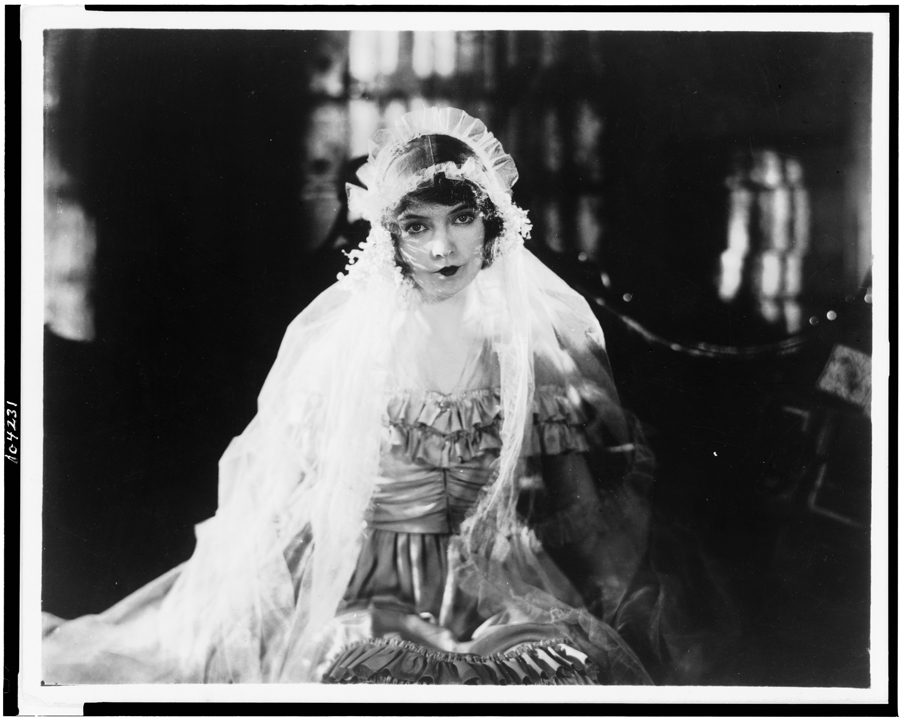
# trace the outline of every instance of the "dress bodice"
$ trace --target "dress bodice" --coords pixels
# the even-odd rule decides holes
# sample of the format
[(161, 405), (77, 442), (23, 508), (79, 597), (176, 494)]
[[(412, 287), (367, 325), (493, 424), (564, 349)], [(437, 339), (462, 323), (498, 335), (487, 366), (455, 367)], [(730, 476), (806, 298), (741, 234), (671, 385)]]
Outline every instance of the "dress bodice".
[[(374, 605), (403, 612), (432, 615), (458, 636), (465, 636), (485, 620), (470, 599), (465, 598), (455, 586), (447, 554), (450, 541), (492, 477), (501, 446), (502, 414), (501, 393), (498, 387), (444, 394), (431, 391), (394, 391), (388, 399), (385, 412), (382, 457), (375, 493), (367, 514), (368, 528), (356, 569), (345, 596), (345, 607)], [(588, 449), (584, 427), (585, 418), (575, 396), (570, 396), (561, 385), (542, 385), (535, 388), (531, 432), (523, 443), (523, 457)]]
[[(456, 533), (464, 517), (490, 479), (501, 445), (502, 412), (499, 388), (486, 388), (448, 395), (433, 392), (398, 392), (389, 399), (385, 419), (385, 444), (377, 488), (369, 514), (369, 522), (374, 528), (405, 532), (443, 534)], [(523, 446), (523, 455), (554, 454), (569, 450), (586, 450), (587, 442), (583, 432), (584, 418), (576, 404), (561, 386), (545, 385), (535, 390), (532, 433)]]
[[(385, 398), (381, 457), (375, 489), (366, 517), (367, 527), (357, 566), (344, 598), (346, 607), (375, 606), (413, 615), (430, 615), (457, 637), (465, 637), (487, 619), (457, 585), (448, 551), (455, 535), (495, 473), (495, 464), (500, 455), (503, 420), (500, 367), (497, 355), (484, 343), (472, 342), (467, 360), (448, 367), (434, 362), (438, 355), (424, 357), (421, 342), (426, 330), (415, 326), (396, 343), (393, 371)], [(580, 397), (553, 359), (536, 354), (534, 365), (535, 388), (531, 408), (531, 429), (523, 439), (521, 455), (525, 457), (588, 449)], [(445, 377), (457, 378), (455, 391), (435, 391)]]

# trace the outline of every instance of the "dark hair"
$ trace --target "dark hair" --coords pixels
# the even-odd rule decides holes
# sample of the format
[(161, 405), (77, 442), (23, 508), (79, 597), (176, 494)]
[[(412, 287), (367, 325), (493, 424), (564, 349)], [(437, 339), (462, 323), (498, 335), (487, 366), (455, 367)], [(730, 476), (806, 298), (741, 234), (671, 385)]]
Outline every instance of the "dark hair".
[[(442, 173), (437, 173), (432, 181), (405, 195), (390, 214), (396, 216), (413, 204), (431, 204), (451, 207), (464, 203), (469, 204), (481, 214), (485, 225), (484, 258), (484, 268), (491, 265), (493, 245), (503, 230), (503, 222), (494, 204), (482, 189), (469, 180), (448, 178)], [(446, 135), (427, 135), (412, 139), (403, 149), (396, 160), (398, 172), (411, 174), (435, 165), (450, 162), (460, 166), (468, 159), (476, 156), (469, 146), (457, 139)], [(391, 221), (388, 228), (394, 241), (396, 261), (406, 275), (410, 271), (398, 251), (399, 227)]]

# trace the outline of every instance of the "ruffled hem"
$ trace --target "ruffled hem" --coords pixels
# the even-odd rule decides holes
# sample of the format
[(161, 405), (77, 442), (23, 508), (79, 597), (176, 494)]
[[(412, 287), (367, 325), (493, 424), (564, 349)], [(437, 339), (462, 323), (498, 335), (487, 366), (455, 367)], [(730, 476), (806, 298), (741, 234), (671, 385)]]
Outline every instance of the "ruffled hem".
[[(499, 387), (448, 395), (432, 392), (396, 394), (388, 402), (386, 426), (386, 440), (392, 447), (397, 447), (412, 460), (440, 466), (469, 461), (489, 451), (501, 449), (502, 406)], [(524, 455), (559, 454), (568, 451), (588, 451), (589, 445), (584, 431), (585, 417), (562, 386), (547, 385), (536, 388), (533, 409), (534, 414), (531, 436), (523, 448)]]
[(451, 653), (427, 649), (413, 643), (401, 640), (375, 638), (354, 644), (346, 648), (325, 675), (322, 682), (347, 684), (366, 683), (420, 684), (516, 685), (559, 684), (600, 684), (599, 669), (589, 658), (565, 644), (563, 638), (526, 644), (510, 651), (484, 656), (475, 654)]

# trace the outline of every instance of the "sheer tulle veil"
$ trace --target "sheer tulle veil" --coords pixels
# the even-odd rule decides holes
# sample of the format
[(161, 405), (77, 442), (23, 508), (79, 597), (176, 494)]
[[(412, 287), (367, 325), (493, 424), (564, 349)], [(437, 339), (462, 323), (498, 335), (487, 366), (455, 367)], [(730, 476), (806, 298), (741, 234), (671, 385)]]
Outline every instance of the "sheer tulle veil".
[[(293, 320), (259, 398), (258, 413), (242, 435), (234, 439), (220, 461), (219, 507), (215, 516), (197, 528), (198, 546), (165, 599), (157, 621), (161, 646), (189, 681), (312, 681), (321, 659), (320, 632), (334, 616), (354, 569), (366, 530), (366, 515), (379, 473), (386, 393), (389, 389), (394, 341), (418, 303), (416, 289), (398, 268), (385, 218), (403, 195), (432, 181), (436, 174), (469, 180), (489, 197), (503, 223), (489, 267), (480, 271), (470, 289), (484, 339), (499, 361), (503, 420), (502, 447), (492, 478), (455, 540), (450, 554), (467, 589), (486, 605), (512, 607), (533, 620), (569, 624), (612, 657), (641, 673), (640, 663), (609, 626), (582, 609), (561, 603), (542, 579), (540, 544), (520, 510), (523, 442), (531, 429), (536, 354), (553, 362), (568, 388), (589, 405), (593, 436), (603, 437), (604, 449), (618, 451), (631, 457), (617, 490), (629, 550), (616, 560), (636, 563), (645, 550), (645, 493), (652, 462), (621, 409), (608, 367), (602, 331), (585, 300), (524, 248), (531, 228), (526, 213), (512, 202), (511, 189), (518, 175), (513, 161), (483, 124), (458, 109), (430, 109), (409, 114), (373, 139), (367, 164), (358, 174), (367, 187), (350, 189), (350, 205), (373, 224), (370, 237), (352, 256), (346, 275)], [(462, 164), (439, 163), (414, 174), (399, 172), (395, 161), (411, 139), (430, 134), (448, 134), (472, 148), (474, 156)]]

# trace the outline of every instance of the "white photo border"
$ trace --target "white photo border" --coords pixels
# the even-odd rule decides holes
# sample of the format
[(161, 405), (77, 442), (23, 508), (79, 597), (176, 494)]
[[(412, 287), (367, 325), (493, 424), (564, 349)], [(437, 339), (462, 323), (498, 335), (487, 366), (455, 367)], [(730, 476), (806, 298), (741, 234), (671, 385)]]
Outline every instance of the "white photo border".
[[(669, 9), (651, 12), (319, 12), (89, 12), (80, 7), (40, 6), (22, 7), (22, 229), (24, 239), (43, 236), (43, 72), (42, 31), (73, 28), (348, 29), (503, 29), (685, 30), (869, 32), (873, 34), (872, 171), (873, 302), (873, 383), (872, 570), (871, 687), (867, 689), (835, 688), (695, 687), (517, 687), (514, 701), (538, 704), (571, 703), (876, 704), (888, 701), (888, 578), (884, 572), (889, 542), (896, 540), (888, 524), (888, 281), (889, 163), (895, 160), (887, 151), (889, 124), (889, 13), (767, 12), (680, 12)], [(510, 702), (510, 693), (505, 687), (416, 687), (295, 685), (94, 685), (47, 687), (40, 685), (40, 640), (42, 433), (40, 412), (32, 411), (31, 430), (22, 438), (22, 558), (19, 711), (41, 715), (78, 712), (85, 702), (338, 702), (346, 704), (387, 702), (444, 703), (458, 704)], [(23, 241), (22, 336), (23, 370), (21, 399), (23, 407), (42, 408), (43, 244)]]

